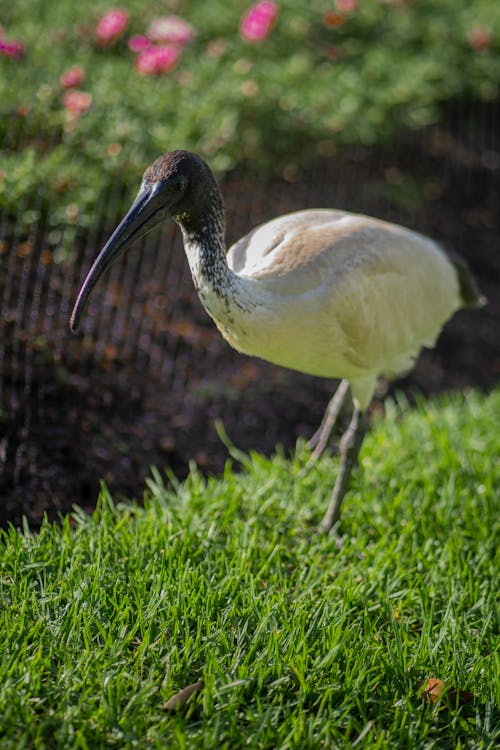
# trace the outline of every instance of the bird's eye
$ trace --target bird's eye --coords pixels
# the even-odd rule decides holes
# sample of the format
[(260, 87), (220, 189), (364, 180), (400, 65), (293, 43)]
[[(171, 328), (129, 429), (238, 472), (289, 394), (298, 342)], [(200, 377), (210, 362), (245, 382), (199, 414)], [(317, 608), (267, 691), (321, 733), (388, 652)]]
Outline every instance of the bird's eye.
[(182, 177), (180, 177), (174, 181), (172, 187), (175, 192), (181, 192), (185, 187), (186, 183), (186, 179)]

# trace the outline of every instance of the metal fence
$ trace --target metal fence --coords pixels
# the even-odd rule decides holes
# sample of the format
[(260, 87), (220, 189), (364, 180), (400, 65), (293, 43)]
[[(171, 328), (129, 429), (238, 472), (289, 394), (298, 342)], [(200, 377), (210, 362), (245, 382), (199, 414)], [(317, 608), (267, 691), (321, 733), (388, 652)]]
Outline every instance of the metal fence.
[[(204, 471), (220, 471), (227, 456), (213, 426), (216, 419), (222, 420), (233, 442), (244, 450), (272, 451), (278, 442), (288, 449), (317, 426), (333, 384), (284, 370), (232, 352), (203, 311), (194, 291), (178, 234), (172, 224), (148, 236), (113, 269), (94, 291), (79, 336), (69, 334), (68, 319), (80, 281), (118, 218), (111, 198), (105, 215), (97, 216), (94, 230), (77, 234), (70, 259), (59, 259), (42, 217), (23, 233), (12, 216), (0, 215), (0, 522), (19, 522), (24, 513), (36, 525), (46, 511), (51, 517), (75, 504), (91, 509), (102, 478), (116, 494), (140, 496), (150, 464), (167, 467), (182, 476), (193, 459)], [(398, 221), (429, 234), (466, 257), (490, 303), (482, 312), (460, 313), (447, 327), (435, 352), (423, 355), (414, 373), (398, 386), (430, 392), (467, 386), (490, 387), (500, 375), (498, 277), (499, 268), (500, 132), (497, 105), (465, 106), (449, 110), (443, 124), (398, 141), (389, 151), (359, 147), (342, 154), (330, 154), (304, 172), (293, 171), (264, 180), (244, 171), (229, 175), (221, 184), (226, 203), (228, 244), (267, 218), (305, 207), (337, 207)], [(130, 185), (131, 200), (139, 185)]]

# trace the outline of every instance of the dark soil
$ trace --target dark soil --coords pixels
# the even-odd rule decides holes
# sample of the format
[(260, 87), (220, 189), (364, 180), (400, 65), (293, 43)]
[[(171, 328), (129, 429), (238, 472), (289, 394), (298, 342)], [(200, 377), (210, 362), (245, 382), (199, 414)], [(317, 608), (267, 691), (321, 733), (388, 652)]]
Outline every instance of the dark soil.
[[(213, 423), (221, 418), (230, 437), (240, 449), (271, 453), (279, 443), (290, 451), (299, 436), (309, 436), (316, 427), (335, 384), (288, 371), (235, 353), (227, 346), (201, 308), (192, 287), (178, 238), (170, 226), (162, 235), (150, 236), (140, 252), (133, 253), (96, 289), (80, 337), (69, 335), (67, 322), (78, 284), (111, 226), (78, 240), (72, 264), (54, 262), (51, 248), (37, 229), (31, 238), (8, 236), (0, 243), (0, 305), (3, 327), (0, 349), (2, 375), (0, 413), (0, 523), (20, 523), (23, 515), (36, 527), (46, 513), (51, 519), (77, 505), (92, 510), (102, 478), (115, 496), (142, 497), (150, 465), (171, 469), (181, 477), (193, 460), (206, 472), (219, 472), (228, 456)], [(304, 207), (340, 207), (398, 221), (434, 237), (466, 258), (489, 304), (481, 311), (460, 312), (446, 325), (435, 351), (424, 351), (411, 375), (392, 386), (409, 394), (417, 391), (427, 394), (470, 388), (490, 389), (500, 378), (500, 304), (498, 282), (500, 267), (500, 133), (496, 108), (484, 108), (469, 119), (470, 111), (455, 112), (452, 124), (398, 143), (390, 152), (357, 149), (347, 155), (330, 155), (304, 174), (291, 168), (285, 176), (265, 182), (245, 174), (233, 174), (222, 183), (228, 211), (228, 241), (233, 241), (252, 226), (274, 216)]]

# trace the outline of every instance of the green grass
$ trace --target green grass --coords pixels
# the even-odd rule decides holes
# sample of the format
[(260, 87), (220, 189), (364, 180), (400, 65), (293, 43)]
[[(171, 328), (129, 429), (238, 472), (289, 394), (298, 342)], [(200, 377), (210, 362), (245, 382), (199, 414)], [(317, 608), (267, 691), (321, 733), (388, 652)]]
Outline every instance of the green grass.
[[(96, 513), (89, 517), (78, 511), (59, 525), (45, 523), (39, 532), (7, 530), (0, 543), (0, 747), (14, 748), (498, 748), (500, 687), (497, 594), (499, 525), (498, 518), (500, 390), (486, 396), (473, 393), (420, 405), (415, 409), (388, 403), (386, 419), (375, 424), (363, 448), (363, 469), (357, 473), (343, 511), (344, 548), (338, 551), (333, 539), (315, 534), (338, 466), (338, 458), (326, 458), (303, 479), (297, 477), (308, 456), (301, 446), (291, 463), (278, 453), (272, 460), (253, 454), (237, 474), (228, 466), (222, 477), (205, 480), (195, 470), (183, 484), (165, 482), (154, 472), (146, 493), (145, 508), (130, 503), (114, 505), (104, 489)], [(471, 705), (425, 704), (419, 692), (420, 681), (432, 676), (475, 695)], [(163, 713), (162, 704), (176, 691), (202, 677), (206, 688), (178, 715)]]

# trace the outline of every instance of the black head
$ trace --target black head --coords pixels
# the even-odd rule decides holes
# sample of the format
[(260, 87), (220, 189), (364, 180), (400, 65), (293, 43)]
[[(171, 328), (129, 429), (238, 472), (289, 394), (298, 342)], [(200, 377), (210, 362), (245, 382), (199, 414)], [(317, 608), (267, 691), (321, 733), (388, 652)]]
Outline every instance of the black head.
[(99, 278), (132, 244), (164, 219), (171, 218), (180, 224), (189, 234), (200, 231), (208, 214), (215, 210), (218, 214), (222, 214), (222, 201), (216, 181), (210, 169), (200, 157), (188, 151), (176, 150), (159, 157), (144, 173), (140, 189), (132, 205), (94, 262), (80, 290), (71, 318), (70, 326), (73, 331), (77, 330), (81, 314), (92, 289)]
[(202, 180), (208, 176), (212, 176), (211, 170), (205, 162), (197, 155), (191, 152), (183, 150), (175, 150), (166, 153), (161, 156), (151, 165), (146, 169), (143, 176), (143, 180), (147, 182), (154, 183), (176, 179), (183, 181), (181, 182)]
[(214, 197), (214, 193), (219, 195), (218, 187), (212, 172), (206, 163), (194, 153), (182, 150), (177, 150), (161, 155), (143, 174), (143, 186), (154, 186), (165, 205), (168, 205), (170, 216), (181, 224), (187, 223), (192, 224), (195, 219), (205, 213)]

